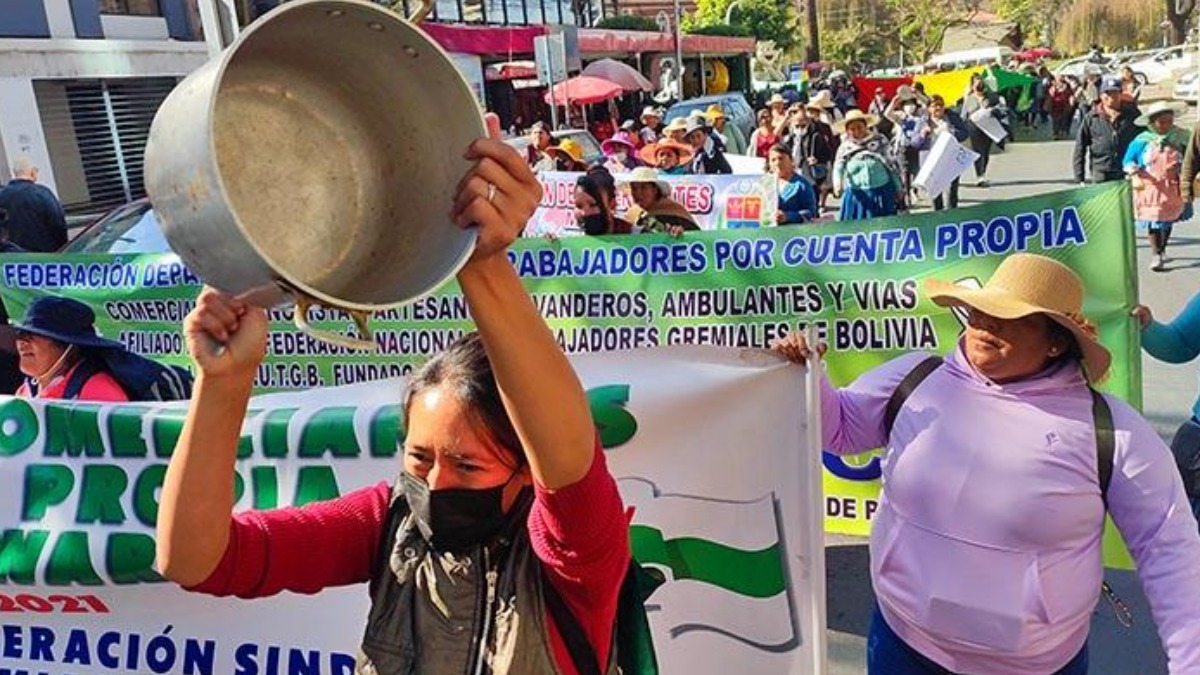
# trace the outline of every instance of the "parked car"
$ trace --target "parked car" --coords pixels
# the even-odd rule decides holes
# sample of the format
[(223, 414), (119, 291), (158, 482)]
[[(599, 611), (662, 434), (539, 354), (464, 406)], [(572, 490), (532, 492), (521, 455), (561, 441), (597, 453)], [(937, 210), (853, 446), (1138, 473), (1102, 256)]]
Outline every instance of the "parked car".
[(1133, 62), (1142, 60), (1150, 57), (1157, 53), (1160, 49), (1152, 49), (1148, 50), (1143, 50), (1120, 52), (1112, 55), (1112, 63), (1114, 67), (1119, 67)]
[(1087, 56), (1065, 60), (1051, 72), (1057, 76), (1072, 77), (1078, 80), (1082, 80), (1088, 72), (1111, 72), (1111, 59), (1105, 59), (1101, 64)]
[(1200, 97), (1200, 70), (1194, 70), (1185, 74), (1178, 79), (1173, 91), (1173, 99), (1185, 102), (1189, 105), (1196, 105), (1198, 97)]
[[(1082, 81), (1088, 73), (1095, 73), (1101, 75), (1119, 75), (1123, 60), (1121, 56), (1107, 56), (1100, 62), (1093, 60), (1090, 56), (1079, 57), (1065, 61), (1052, 71), (1053, 74), (1073, 78), (1077, 81)], [(1134, 72), (1134, 80), (1143, 85), (1147, 83), (1147, 76), (1135, 66), (1131, 65)]]
[(1197, 45), (1180, 45), (1164, 49), (1145, 59), (1134, 61), (1128, 64), (1136, 73), (1144, 74), (1147, 82), (1151, 84), (1157, 84), (1170, 79), (1188, 69), (1193, 68), (1197, 65)]
[(1010, 60), (1014, 54), (1013, 50), (1006, 46), (994, 46), (936, 54), (925, 64), (931, 71), (935, 71), (945, 68), (962, 68), (980, 65), (989, 65), (995, 63), (1004, 63)]
[[(560, 140), (566, 138), (574, 140), (582, 147), (584, 155), (584, 164), (591, 165), (597, 163), (603, 163), (605, 159), (598, 140), (588, 130), (576, 129), (569, 129), (552, 132), (552, 138)], [(523, 154), (529, 145), (529, 139), (528, 134), (507, 139), (506, 142)]]
[(743, 133), (746, 138), (750, 136), (756, 125), (754, 112), (741, 92), (729, 92), (722, 94), (684, 100), (673, 105), (665, 112), (664, 123), (679, 117), (685, 117), (694, 112), (703, 112), (713, 104), (720, 105), (729, 122), (736, 125)]
[(143, 199), (116, 208), (91, 224), (60, 249), (61, 253), (90, 254), (166, 253), (171, 250), (162, 232), (149, 200)]

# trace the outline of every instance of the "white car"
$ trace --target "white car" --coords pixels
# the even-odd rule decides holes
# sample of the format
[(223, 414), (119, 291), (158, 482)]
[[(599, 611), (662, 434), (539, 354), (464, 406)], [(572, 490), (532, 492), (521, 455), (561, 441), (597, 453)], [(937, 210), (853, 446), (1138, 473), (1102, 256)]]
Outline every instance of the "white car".
[(1197, 45), (1179, 45), (1161, 50), (1150, 57), (1127, 64), (1137, 73), (1144, 74), (1148, 83), (1157, 84), (1170, 79), (1182, 72), (1197, 66)]
[(1183, 75), (1179, 78), (1173, 91), (1173, 99), (1185, 102), (1189, 105), (1196, 105), (1198, 97), (1200, 97), (1200, 70), (1194, 70)]
[(1078, 80), (1082, 80), (1086, 74), (1093, 72), (1100, 74), (1111, 73), (1112, 69), (1107, 58), (1103, 63), (1096, 62), (1087, 56), (1067, 60), (1054, 69), (1053, 74), (1057, 76), (1072, 77)]
[[(1094, 73), (1100, 75), (1115, 75), (1119, 74), (1121, 67), (1128, 63), (1129, 54), (1118, 54), (1116, 55), (1105, 55), (1102, 62), (1093, 61), (1089, 56), (1078, 57), (1064, 62), (1057, 67), (1052, 73), (1057, 76), (1072, 77), (1079, 81), (1083, 80), (1087, 74)], [(1146, 74), (1133, 64), (1129, 64), (1133, 70), (1135, 81), (1143, 85), (1149, 82)]]

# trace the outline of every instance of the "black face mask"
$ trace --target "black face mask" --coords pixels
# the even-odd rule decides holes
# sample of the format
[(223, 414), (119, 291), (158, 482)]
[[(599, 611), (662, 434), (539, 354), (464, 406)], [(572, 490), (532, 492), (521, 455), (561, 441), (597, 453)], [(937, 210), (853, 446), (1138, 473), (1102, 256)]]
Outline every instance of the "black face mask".
[(422, 537), (438, 550), (455, 552), (465, 550), (486, 541), (498, 533), (505, 523), (505, 515), (502, 508), (502, 494), (512, 477), (500, 486), (484, 489), (456, 489), (430, 490), (427, 483), (405, 471), (401, 476), (401, 487)]
[(587, 235), (594, 236), (608, 234), (609, 224), (607, 219), (604, 214), (590, 214), (577, 219), (581, 227)]

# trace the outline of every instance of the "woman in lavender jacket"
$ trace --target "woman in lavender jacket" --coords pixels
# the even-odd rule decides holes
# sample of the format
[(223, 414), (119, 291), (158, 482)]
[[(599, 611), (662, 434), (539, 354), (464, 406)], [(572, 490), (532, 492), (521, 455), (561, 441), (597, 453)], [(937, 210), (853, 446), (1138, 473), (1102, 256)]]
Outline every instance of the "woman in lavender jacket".
[[(1084, 294), (1080, 278), (1062, 264), (1042, 256), (1019, 254), (1008, 257), (982, 290), (931, 281), (926, 288), (935, 304), (964, 309), (968, 325), (956, 348), (909, 396), (887, 432), (884, 412), (897, 387), (926, 356), (913, 354), (877, 367), (840, 391), (822, 377), (823, 447), (845, 455), (884, 446), (882, 494), (870, 542), (872, 580), (878, 604), (868, 640), (868, 673), (884, 675), (974, 673), (994, 675), (1075, 675), (1087, 672), (1087, 636), (1103, 578), (1101, 544), (1106, 508), (1100, 486), (1094, 402), (1088, 386), (1105, 378), (1111, 358), (1081, 312)], [(1170, 452), (1145, 420), (1122, 401), (1104, 395), (1115, 433), (1111, 480), (1107, 490), (1107, 508), (1133, 555), (1173, 674), (1200, 673), (1200, 537)], [(772, 345), (791, 360), (805, 362), (812, 351), (798, 333)]]

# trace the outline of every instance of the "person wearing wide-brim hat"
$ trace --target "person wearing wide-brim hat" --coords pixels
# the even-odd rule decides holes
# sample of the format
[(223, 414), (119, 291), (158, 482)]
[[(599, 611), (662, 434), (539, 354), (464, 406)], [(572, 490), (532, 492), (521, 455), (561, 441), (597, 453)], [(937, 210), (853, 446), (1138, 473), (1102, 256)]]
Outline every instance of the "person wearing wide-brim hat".
[(1169, 102), (1161, 101), (1153, 104), (1134, 121), (1136, 125), (1147, 128), (1132, 140), (1125, 153), (1122, 165), (1133, 186), (1133, 204), (1135, 221), (1139, 231), (1146, 233), (1152, 252), (1151, 271), (1165, 271), (1169, 258), (1166, 253), (1174, 223), (1192, 217), (1190, 200), (1183, 200), (1182, 169), (1189, 140), (1187, 132), (1173, 124), (1178, 107)]
[[(1129, 545), (1173, 672), (1200, 673), (1200, 537), (1171, 455), (1153, 427), (1122, 400), (1089, 389), (1109, 372), (1111, 357), (1082, 311), (1086, 294), (1081, 278), (1066, 265), (1043, 255), (1011, 254), (982, 286), (929, 281), (924, 297), (959, 314), (963, 333), (944, 359), (913, 352), (864, 373), (846, 388), (835, 389), (821, 367), (822, 447), (841, 456), (884, 447), (882, 493), (873, 520), (870, 547), (872, 582), (878, 604), (869, 632), (868, 673), (1046, 673), (1081, 675), (1087, 672), (1087, 638), (1104, 575), (1101, 551), (1106, 510)], [(805, 363), (814, 350), (799, 331), (771, 345), (788, 359)]]
[(670, 184), (661, 178), (658, 171), (651, 167), (639, 167), (624, 177), (626, 187), (635, 205), (627, 212), (627, 218), (633, 225), (634, 232), (647, 233), (665, 233), (677, 236), (685, 231), (700, 229), (694, 219), (684, 206), (672, 199)]
[(545, 152), (555, 160), (557, 171), (580, 172), (586, 169), (582, 146), (572, 139), (565, 138), (560, 140), (558, 144), (548, 147)]
[(694, 152), (690, 145), (669, 139), (665, 139), (644, 147), (641, 151), (641, 158), (648, 166), (656, 168), (663, 173), (671, 175), (676, 175), (688, 173), (688, 167), (692, 159)]
[(687, 120), (683, 117), (676, 117), (669, 122), (662, 130), (661, 139), (668, 139), (673, 141), (683, 143), (687, 126)]
[(771, 119), (771, 123), (777, 134), (787, 123), (789, 118), (786, 109), (788, 102), (781, 93), (776, 92), (768, 99), (766, 108), (770, 111)]
[(606, 158), (605, 166), (611, 173), (619, 173), (629, 171), (641, 165), (634, 140), (625, 130), (616, 133), (613, 137), (602, 142), (601, 149)]
[(642, 146), (648, 145), (657, 142), (663, 132), (662, 117), (662, 112), (657, 108), (653, 106), (646, 106), (641, 113), (640, 118), (642, 126), (638, 133)]
[[(28, 380), (18, 390), (17, 395), (30, 398), (65, 399), (72, 374), (89, 360), (97, 358), (96, 349), (126, 349), (122, 343), (104, 338), (96, 330), (94, 312), (86, 304), (64, 297), (46, 296), (33, 300), (21, 322), (13, 324), (20, 369)], [(101, 368), (94, 368), (95, 372), (86, 379), (74, 398), (81, 400), (118, 402), (130, 400), (128, 395), (114, 378)]]
[(736, 124), (730, 125), (725, 113), (719, 104), (712, 104), (705, 111), (705, 115), (714, 133), (718, 135), (726, 152), (739, 155), (747, 154), (747, 140)]
[(721, 174), (732, 174), (732, 168), (724, 154), (723, 142), (719, 137), (715, 137), (706, 117), (702, 114), (693, 114), (688, 117), (684, 134), (685, 141), (693, 148), (694, 153), (690, 167), (690, 172), (694, 174), (706, 175)]
[(828, 89), (823, 89), (810, 97), (804, 107), (813, 118), (831, 127), (845, 117), (837, 105), (832, 94)]
[(910, 85), (905, 84), (898, 87), (895, 94), (884, 110), (877, 129), (884, 135), (892, 138), (892, 159), (900, 171), (903, 190), (904, 201), (908, 202), (916, 193), (914, 182), (920, 168), (920, 160), (921, 152), (928, 149), (930, 138), (923, 134), (927, 128), (925, 102)]
[(899, 207), (902, 185), (899, 171), (891, 162), (888, 139), (873, 129), (877, 121), (874, 116), (853, 108), (834, 129), (843, 135), (835, 156), (832, 172), (833, 195), (842, 197), (839, 221), (860, 220), (894, 215)]

